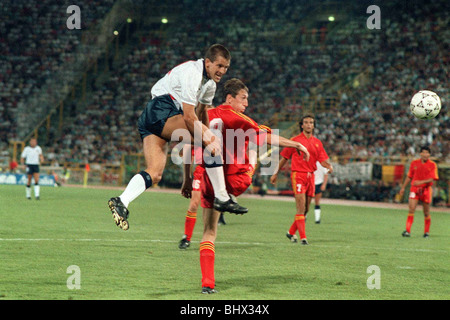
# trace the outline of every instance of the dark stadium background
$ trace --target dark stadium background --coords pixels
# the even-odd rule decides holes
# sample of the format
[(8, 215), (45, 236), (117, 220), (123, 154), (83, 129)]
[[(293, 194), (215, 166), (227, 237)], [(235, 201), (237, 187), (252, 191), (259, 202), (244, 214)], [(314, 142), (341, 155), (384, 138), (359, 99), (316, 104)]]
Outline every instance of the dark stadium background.
[[(447, 106), (449, 99), (449, 1), (282, 1), (266, 0), (226, 1), (219, 0), (197, 1), (143, 1), (111, 0), (41, 1), (5, 0), (0, 3), (0, 160), (1, 174), (9, 173), (12, 160), (19, 162), (20, 152), (32, 136), (37, 137), (46, 159), (41, 172), (54, 176), (63, 184), (125, 185), (129, 179), (143, 164), (136, 120), (150, 95), (151, 86), (174, 66), (186, 60), (201, 58), (206, 48), (213, 43), (221, 43), (230, 49), (232, 55), (231, 68), (218, 87), (215, 104), (220, 104), (221, 84), (231, 77), (241, 78), (250, 89), (250, 104), (246, 113), (260, 123), (279, 129), (282, 135), (289, 137), (298, 133), (297, 121), (306, 113), (313, 113), (317, 120), (315, 135), (321, 139), (337, 170), (331, 177), (324, 197), (389, 202), (402, 202), (397, 193), (412, 160), (417, 157), (420, 145), (429, 144), (441, 179), (435, 187), (435, 205), (449, 206), (450, 156), (450, 120)], [(409, 102), (414, 93), (422, 89), (434, 90), (442, 100), (442, 111), (435, 119), (426, 121), (416, 120), (409, 111)], [(249, 192), (290, 194), (287, 168), (276, 190), (270, 187), (267, 176), (255, 175), (254, 185)], [(181, 185), (181, 168), (169, 162), (160, 186), (176, 188)], [(81, 13), (81, 29), (68, 30), (66, 23), (71, 14), (65, 11), (70, 4), (79, 6)], [(379, 6), (381, 13), (381, 29), (368, 29), (367, 22), (372, 13), (366, 13), (370, 4)], [(86, 164), (89, 164), (88, 180), (84, 181)]]

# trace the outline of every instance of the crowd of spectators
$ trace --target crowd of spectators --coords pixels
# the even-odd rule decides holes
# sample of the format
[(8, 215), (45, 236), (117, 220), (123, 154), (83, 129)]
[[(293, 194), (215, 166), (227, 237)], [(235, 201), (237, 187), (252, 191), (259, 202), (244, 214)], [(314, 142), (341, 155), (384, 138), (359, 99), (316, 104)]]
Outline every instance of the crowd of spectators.
[[(142, 151), (136, 128), (136, 120), (150, 96), (150, 88), (162, 75), (181, 62), (202, 57), (206, 47), (213, 43), (223, 43), (232, 53), (231, 67), (223, 82), (232, 77), (240, 78), (250, 87), (250, 104), (246, 112), (260, 123), (268, 123), (275, 113), (286, 110), (300, 114), (305, 111), (304, 103), (311, 95), (311, 89), (316, 88), (332, 77), (338, 76), (343, 86), (322, 87), (319, 91), (321, 96), (339, 95), (340, 99), (337, 108), (317, 113), (317, 136), (323, 141), (330, 155), (374, 156), (417, 155), (418, 146), (425, 143), (431, 144), (433, 156), (444, 158), (450, 154), (450, 120), (445, 110), (433, 121), (419, 121), (414, 119), (409, 111), (409, 99), (418, 89), (428, 89), (439, 93), (444, 107), (449, 99), (448, 76), (448, 30), (449, 18), (444, 10), (438, 10), (446, 1), (439, 1), (424, 6), (413, 2), (409, 7), (383, 9), (381, 30), (367, 30), (365, 12), (335, 25), (328, 34), (325, 26), (314, 26), (315, 33), (309, 33), (302, 24), (312, 9), (309, 1), (245, 1), (238, 5), (232, 0), (192, 1), (184, 1), (183, 21), (191, 21), (196, 23), (169, 23), (163, 35), (151, 30), (138, 30), (138, 41), (131, 41), (129, 53), (113, 65), (106, 80), (90, 84), (86, 108), (69, 123), (65, 123), (62, 135), (49, 142), (48, 147), (58, 162), (71, 161), (109, 163), (120, 163), (122, 155)], [(40, 86), (61, 64), (79, 40), (61, 31), (56, 19), (41, 14), (38, 7), (26, 7), (22, 2), (6, 1), (11, 11), (0, 24), (7, 31), (0, 40), (0, 49), (7, 63), (1, 66), (1, 93), (0, 114), (2, 118), (0, 133), (2, 150), (7, 140), (14, 136), (14, 105), (23, 101), (25, 96), (39, 90)], [(40, 20), (41, 27), (36, 33), (31, 26), (18, 30), (17, 19), (25, 20), (19, 25), (26, 25), (32, 16)], [(366, 72), (370, 80), (362, 85), (353, 80), (355, 74)], [(219, 86), (214, 104), (221, 103), (221, 86)], [(286, 105), (285, 101), (296, 101), (295, 105)], [(25, 29), (31, 31), (27, 37), (23, 35)], [(59, 19), (67, 14), (58, 11)], [(350, 81), (345, 91), (339, 91)]]
[[(71, 3), (57, 2), (50, 0), (31, 1), (17, 0), (3, 0), (0, 7), (0, 77), (0, 150), (7, 150), (9, 140), (17, 140), (24, 136), (18, 132), (25, 122), (37, 122), (33, 115), (39, 115), (38, 121), (45, 117), (45, 113), (48, 106), (43, 104), (31, 105), (30, 100), (42, 95), (44, 86), (51, 86), (54, 82), (55, 75), (66, 72), (69, 65), (76, 62), (74, 54), (76, 49), (81, 43), (82, 31), (69, 30), (66, 25), (66, 20), (70, 17), (66, 9)], [(81, 11), (81, 27), (85, 30), (103, 18), (115, 0), (81, 0), (76, 2)], [(71, 81), (70, 76), (66, 74), (67, 81)], [(31, 123), (32, 128), (38, 123)]]
[[(449, 100), (448, 74), (449, 58), (447, 53), (449, 32), (447, 27), (450, 18), (446, 13), (438, 10), (442, 3), (423, 6), (412, 6), (405, 12), (394, 10), (395, 16), (385, 15), (382, 21), (382, 29), (378, 31), (356, 28), (352, 22), (347, 28), (341, 29), (342, 37), (337, 33), (332, 41), (339, 42), (336, 48), (353, 48), (354, 54), (349, 54), (347, 63), (369, 68), (370, 81), (360, 86), (354, 85), (348, 92), (341, 95), (341, 99), (337, 109), (330, 112), (318, 114), (319, 131), (317, 136), (326, 141), (331, 154), (366, 157), (375, 156), (417, 156), (419, 147), (424, 144), (430, 144), (433, 156), (449, 162), (450, 148), (450, 119), (445, 107)], [(441, 98), (444, 111), (433, 121), (416, 120), (409, 111), (409, 102), (414, 93), (422, 89), (434, 90)], [(338, 60), (345, 63), (345, 58)]]

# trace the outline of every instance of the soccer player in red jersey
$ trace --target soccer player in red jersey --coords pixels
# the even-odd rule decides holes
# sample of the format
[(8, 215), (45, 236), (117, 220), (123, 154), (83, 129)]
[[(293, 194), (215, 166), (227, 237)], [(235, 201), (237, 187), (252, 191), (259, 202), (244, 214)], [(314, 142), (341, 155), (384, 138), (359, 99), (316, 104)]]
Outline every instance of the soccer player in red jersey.
[(324, 149), (321, 141), (313, 135), (315, 120), (312, 115), (305, 115), (299, 123), (302, 133), (291, 140), (299, 142), (307, 148), (310, 154), (309, 160), (303, 159), (293, 148), (286, 148), (280, 153), (282, 157), (278, 167), (278, 171), (271, 177), (271, 183), (275, 184), (277, 180), (279, 170), (291, 159), (291, 181), (296, 203), (296, 213), (295, 220), (286, 235), (292, 242), (298, 242), (295, 234), (298, 229), (302, 245), (308, 245), (305, 229), (305, 217), (308, 211), (312, 199), (315, 195), (315, 185), (314, 172), (317, 168), (316, 161), (317, 161), (332, 174), (333, 168), (329, 161), (328, 156)]
[(434, 181), (439, 179), (437, 167), (436, 163), (430, 159), (431, 154), (429, 146), (422, 146), (420, 152), (420, 159), (412, 161), (406, 178), (399, 192), (402, 197), (406, 186), (411, 183), (409, 198), (409, 210), (406, 225), (406, 230), (401, 234), (405, 237), (410, 237), (412, 224), (414, 219), (414, 214), (419, 201), (421, 201), (423, 205), (423, 211), (425, 220), (424, 223), (424, 237), (428, 239), (431, 221), (430, 210), (430, 205), (432, 201), (432, 186)]
[[(260, 145), (266, 142), (270, 144), (276, 144), (283, 147), (290, 147), (302, 152), (305, 158), (309, 160), (309, 152), (301, 143), (271, 134), (271, 129), (267, 127), (258, 125), (255, 121), (243, 114), (248, 104), (248, 89), (243, 82), (237, 79), (230, 79), (225, 83), (223, 93), (224, 103), (216, 108), (208, 111), (211, 129), (222, 133), (223, 145), (224, 167), (226, 188), (230, 195), (236, 197), (243, 193), (251, 184), (256, 162), (251, 161), (247, 152), (250, 142)], [(204, 230), (200, 246), (200, 263), (202, 275), (202, 293), (208, 294), (216, 292), (215, 285), (214, 263), (215, 259), (215, 241), (217, 234), (217, 228), (220, 212), (214, 209), (214, 192), (210, 181), (207, 175), (203, 175), (201, 183), (201, 205), (203, 209), (203, 216)], [(209, 160), (204, 158), (205, 162)]]

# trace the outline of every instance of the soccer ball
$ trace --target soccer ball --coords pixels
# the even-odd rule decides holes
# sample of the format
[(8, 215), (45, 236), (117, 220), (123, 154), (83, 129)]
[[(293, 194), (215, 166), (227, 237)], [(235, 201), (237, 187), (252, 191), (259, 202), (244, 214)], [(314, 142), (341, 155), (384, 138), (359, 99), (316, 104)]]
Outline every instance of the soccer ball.
[(410, 103), (410, 107), (411, 111), (416, 118), (425, 120), (435, 118), (439, 113), (441, 109), (441, 101), (438, 95), (432, 91), (426, 90), (421, 90), (415, 94), (412, 98)]

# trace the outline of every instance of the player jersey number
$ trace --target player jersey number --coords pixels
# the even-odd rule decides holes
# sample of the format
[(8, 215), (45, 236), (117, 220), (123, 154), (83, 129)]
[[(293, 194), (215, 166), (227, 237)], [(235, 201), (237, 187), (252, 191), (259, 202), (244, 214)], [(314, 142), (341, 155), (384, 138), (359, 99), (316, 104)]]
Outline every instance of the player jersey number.
[(297, 192), (301, 192), (302, 185), (301, 184), (297, 184)]
[(224, 124), (222, 119), (220, 118), (216, 118), (210, 121), (210, 129), (212, 130), (216, 130), (221, 133), (223, 128), (223, 124)]
[(193, 180), (193, 189), (199, 189), (200, 187), (200, 180)]

